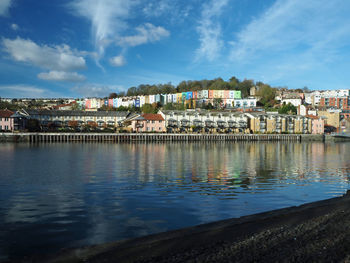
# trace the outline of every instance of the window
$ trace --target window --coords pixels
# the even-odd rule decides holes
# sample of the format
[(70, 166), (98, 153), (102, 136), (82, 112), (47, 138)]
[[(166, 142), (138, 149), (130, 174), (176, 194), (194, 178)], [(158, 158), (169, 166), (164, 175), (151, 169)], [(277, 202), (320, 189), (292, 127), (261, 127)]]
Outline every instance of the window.
[(6, 124), (5, 129), (6, 130), (8, 130), (8, 126)]
[(8, 121), (9, 118), (5, 118), (5, 121)]
[(147, 123), (150, 123), (150, 120), (147, 120)]
[(152, 120), (152, 124), (156, 123), (154, 122), (156, 121)]
[(151, 128), (147, 127), (147, 131), (151, 130), (149, 129)]
[(2, 121), (2, 118), (0, 118), (0, 121)]
[(162, 123), (162, 120), (160, 120), (159, 123)]
[(161, 127), (159, 127), (159, 130), (161, 130)]
[(156, 128), (152, 127), (152, 131), (155, 131), (155, 129)]

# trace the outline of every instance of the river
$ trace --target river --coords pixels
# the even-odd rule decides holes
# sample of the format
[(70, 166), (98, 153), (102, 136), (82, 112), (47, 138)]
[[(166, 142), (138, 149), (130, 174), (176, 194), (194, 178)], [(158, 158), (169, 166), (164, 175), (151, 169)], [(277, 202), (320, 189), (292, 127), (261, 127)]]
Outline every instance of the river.
[(55, 253), (65, 248), (77, 247), (130, 238), (235, 217), (321, 200), (344, 194), (349, 186), (350, 164), (350, 143), (263, 143), (239, 143), (217, 142), (215, 143), (127, 143), (123, 144), (99, 143), (0, 144), (0, 261), (27, 256)]

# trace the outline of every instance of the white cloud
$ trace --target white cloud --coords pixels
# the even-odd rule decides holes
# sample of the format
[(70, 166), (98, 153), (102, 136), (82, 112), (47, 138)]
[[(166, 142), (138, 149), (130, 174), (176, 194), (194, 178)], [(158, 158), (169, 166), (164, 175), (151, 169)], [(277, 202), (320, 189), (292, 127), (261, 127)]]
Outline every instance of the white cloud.
[(91, 22), (92, 26), (92, 32), (94, 39), (95, 46), (97, 50), (100, 57), (103, 56), (105, 49), (111, 42), (112, 37), (118, 35), (127, 28), (127, 23), (126, 25), (125, 19), (129, 17), (130, 8), (137, 2), (134, 0), (98, 0), (100, 1), (92, 0), (74, 0), (70, 5), (69, 3), (69, 8), (73, 10), (75, 14), (87, 18)]
[(125, 58), (121, 55), (117, 56), (116, 56), (110, 59), (110, 63), (111, 65), (116, 67), (120, 67), (126, 64)]
[[(74, 14), (88, 19), (91, 23), (91, 29), (94, 40), (94, 44), (98, 55), (94, 58), (99, 66), (99, 60), (104, 56), (106, 48), (112, 44), (123, 47), (122, 53), (129, 47), (135, 46), (152, 42), (158, 41), (162, 38), (170, 35), (169, 31), (159, 26), (154, 26), (150, 22), (132, 29), (131, 25), (127, 21), (136, 14), (132, 13), (137, 9), (133, 7), (141, 8), (142, 1), (138, 0), (72, 0), (74, 1), (67, 6)], [(130, 36), (125, 33), (136, 29), (136, 34)], [(166, 4), (162, 4), (164, 9), (168, 8)], [(113, 57), (110, 62), (114, 59)]]
[(16, 98), (34, 98), (53, 97), (59, 97), (59, 94), (56, 93), (49, 90), (44, 89), (29, 85), (18, 84), (16, 85), (0, 85), (0, 90), (3, 96), (7, 97)]
[(312, 0), (308, 1), (300, 0), (278, 0), (265, 12), (259, 17), (255, 19), (236, 35), (236, 40), (232, 42), (231, 56), (232, 60), (238, 60), (255, 59), (266, 54), (264, 52), (270, 52), (270, 55), (275, 54), (281, 54), (285, 55), (286, 52), (293, 52), (293, 58), (297, 54), (304, 57), (326, 60), (332, 59), (335, 54), (334, 51), (339, 47), (349, 42), (350, 32), (348, 25), (350, 21), (348, 14), (350, 10), (350, 4), (341, 0), (328, 1), (326, 0)]
[(201, 16), (197, 30), (199, 34), (200, 47), (196, 51), (196, 59), (205, 58), (212, 61), (219, 55), (220, 51), (224, 44), (222, 38), (221, 26), (218, 20), (225, 6), (228, 2), (228, 0), (212, 0), (208, 3), (204, 4), (202, 9)]
[(64, 71), (69, 71), (82, 69), (86, 67), (85, 60), (82, 56), (76, 56), (69, 46), (65, 45), (59, 46), (55, 46), (39, 45), (30, 40), (26, 40), (19, 37), (13, 40), (4, 38), (2, 42), (3, 47), (5, 52), (11, 55), (12, 58), (16, 61), (29, 63), (38, 67), (51, 70)]
[(19, 26), (16, 24), (11, 24), (11, 29), (15, 31), (19, 30)]
[(4, 16), (7, 15), (9, 9), (13, 1), (11, 0), (0, 0), (0, 16)]
[(95, 84), (87, 84), (83, 85), (76, 86), (70, 90), (84, 97), (107, 97), (111, 92), (115, 92), (118, 91), (122, 89), (120, 86), (114, 86)]
[(170, 32), (165, 29), (159, 26), (155, 26), (151, 23), (147, 23), (143, 25), (136, 28), (137, 34), (132, 36), (128, 36), (122, 37), (121, 38), (117, 40), (118, 45), (125, 46), (135, 46), (151, 42), (155, 42), (160, 40), (161, 39), (170, 35)]
[(196, 9), (197, 7), (196, 3), (192, 1), (185, 1), (163, 0), (149, 0), (141, 4), (145, 4), (141, 8), (143, 13), (147, 18), (151, 18), (156, 17), (154, 18), (164, 17), (163, 22), (165, 23), (169, 23), (178, 25), (188, 18), (191, 10)]
[(51, 71), (47, 73), (39, 73), (38, 76), (39, 79), (47, 80), (52, 81), (56, 81), (75, 82), (80, 82), (86, 80), (86, 77), (75, 72), (71, 72), (55, 71)]

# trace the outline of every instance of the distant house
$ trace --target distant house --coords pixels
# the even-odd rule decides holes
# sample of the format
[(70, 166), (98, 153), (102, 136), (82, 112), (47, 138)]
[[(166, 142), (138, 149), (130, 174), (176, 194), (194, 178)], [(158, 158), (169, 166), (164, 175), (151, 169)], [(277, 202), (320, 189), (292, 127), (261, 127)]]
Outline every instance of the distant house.
[(344, 119), (340, 121), (340, 132), (349, 133), (350, 133), (350, 120), (348, 119)]
[(61, 104), (53, 107), (54, 110), (72, 110), (74, 106), (76, 103), (75, 101), (67, 104)]
[(131, 120), (132, 130), (135, 132), (165, 132), (166, 130), (165, 121), (161, 114), (143, 114), (136, 117)]
[(0, 130), (3, 131), (13, 131), (14, 129), (14, 120), (11, 116), (15, 113), (7, 109), (4, 110), (0, 110)]

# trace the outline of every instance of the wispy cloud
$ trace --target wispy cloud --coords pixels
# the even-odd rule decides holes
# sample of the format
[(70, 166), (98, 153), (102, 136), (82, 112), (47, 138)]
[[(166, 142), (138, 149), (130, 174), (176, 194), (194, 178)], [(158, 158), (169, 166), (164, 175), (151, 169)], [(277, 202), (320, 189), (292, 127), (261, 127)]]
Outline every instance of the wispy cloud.
[(348, 25), (350, 21), (348, 14), (350, 10), (350, 4), (340, 0), (329, 1), (325, 0), (312, 0), (308, 1), (298, 0), (278, 0), (265, 12), (246, 26), (243, 30), (238, 33), (236, 39), (232, 42), (231, 59), (236, 60), (256, 59), (265, 55), (267, 51), (272, 55), (288, 52), (292, 52), (294, 57), (297, 54), (302, 55), (306, 54), (310, 58), (314, 55), (319, 59), (326, 60), (330, 59), (336, 49), (345, 44), (350, 42), (350, 29)]
[(18, 25), (13, 23), (12, 25), (11, 23), (11, 29), (15, 31), (18, 31), (20, 29)]
[[(162, 38), (169, 36), (170, 33), (165, 28), (148, 23), (146, 23), (135, 28), (128, 21), (132, 15), (133, 8), (141, 4), (141, 0), (136, 0), (72, 0), (74, 1), (67, 6), (77, 15), (87, 18), (91, 23), (92, 33), (94, 40), (94, 44), (98, 55), (95, 60), (99, 66), (99, 60), (104, 56), (106, 48), (112, 44), (123, 48), (122, 53), (124, 54), (128, 48), (147, 43), (158, 41)], [(136, 35), (129, 35), (131, 31), (136, 31)]]
[(119, 35), (121, 32), (127, 28), (127, 24), (125, 21), (129, 16), (130, 10), (133, 5), (136, 4), (136, 0), (98, 0), (100, 1), (92, 0), (74, 0), (70, 5), (69, 3), (69, 8), (73, 10), (74, 13), (80, 16), (87, 18), (91, 23), (92, 32), (94, 40), (94, 43), (100, 57), (104, 56), (105, 49), (111, 42), (114, 37)]
[(71, 91), (80, 95), (80, 96), (87, 97), (106, 97), (112, 92), (117, 92), (123, 89), (119, 86), (104, 85), (98, 84), (92, 84), (88, 83), (83, 85), (78, 85), (72, 88)]
[(39, 73), (38, 76), (39, 79), (47, 80), (51, 81), (70, 82), (80, 82), (86, 80), (86, 77), (75, 72), (71, 72), (55, 71), (51, 71), (47, 73)]
[(136, 28), (137, 34), (130, 36), (121, 37), (121, 38), (117, 40), (118, 45), (129, 47), (127, 46), (136, 46), (150, 42), (153, 42), (158, 41), (163, 38), (170, 36), (170, 32), (160, 26), (155, 26), (151, 23), (147, 23), (143, 25)]
[(41, 88), (34, 86), (22, 84), (17, 84), (19, 85), (0, 85), (0, 91), (4, 97), (23, 98), (34, 98), (53, 97), (58, 97), (61, 95), (47, 89)]
[(8, 13), (9, 7), (10, 9), (12, 2), (13, 4), (13, 0), (1, 0), (0, 3), (0, 16), (6, 16)]
[(219, 55), (220, 51), (224, 44), (222, 37), (221, 26), (219, 21), (220, 15), (227, 4), (229, 0), (212, 0), (203, 5), (199, 25), (197, 28), (197, 31), (199, 35), (200, 46), (196, 52), (196, 59), (206, 58), (207, 60), (212, 61)]
[(153, 18), (166, 17), (165, 22), (169, 22), (173, 24), (178, 24), (182, 22), (187, 18), (188, 18), (192, 9), (196, 8), (196, 4), (192, 1), (186, 1), (162, 0), (149, 0), (144, 2), (142, 9), (143, 13), (147, 18)]
[(110, 59), (110, 63), (112, 66), (119, 67), (120, 67), (126, 64), (125, 58), (121, 55), (113, 57)]

